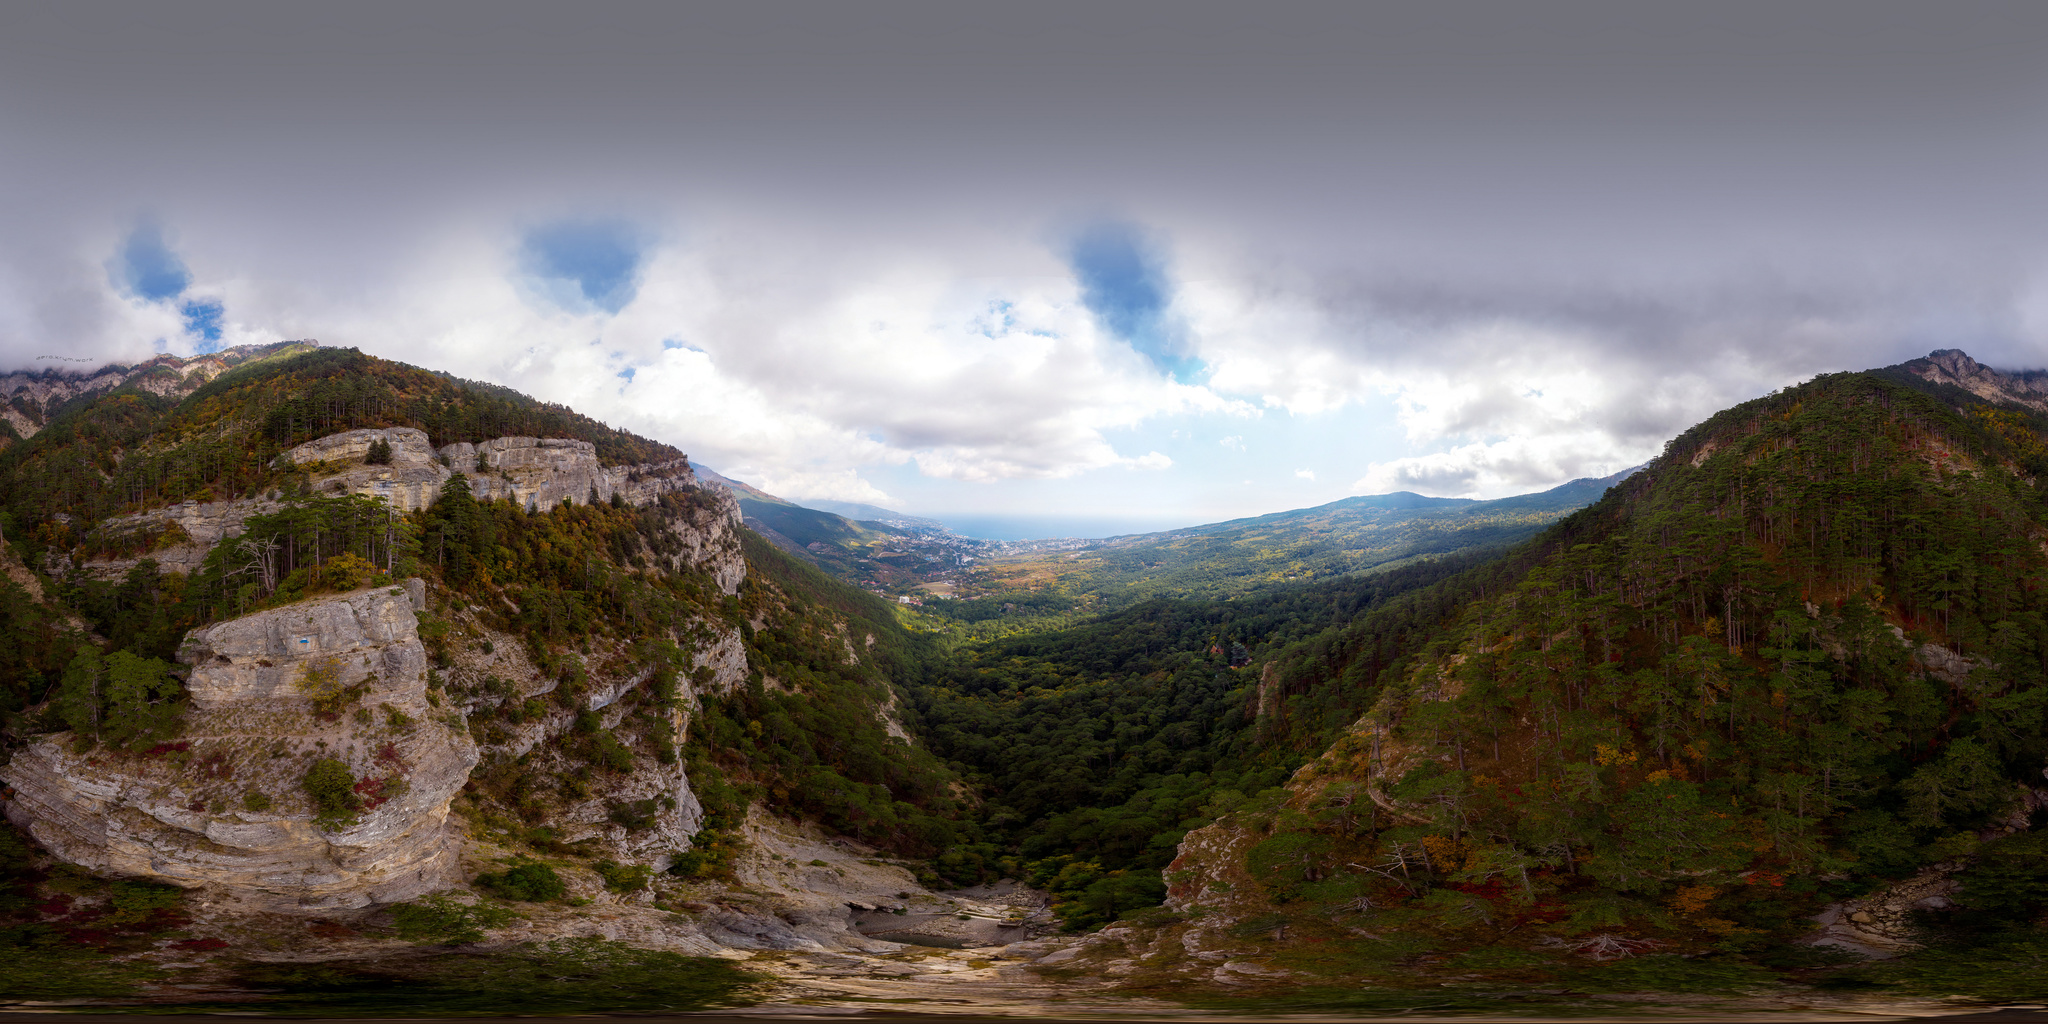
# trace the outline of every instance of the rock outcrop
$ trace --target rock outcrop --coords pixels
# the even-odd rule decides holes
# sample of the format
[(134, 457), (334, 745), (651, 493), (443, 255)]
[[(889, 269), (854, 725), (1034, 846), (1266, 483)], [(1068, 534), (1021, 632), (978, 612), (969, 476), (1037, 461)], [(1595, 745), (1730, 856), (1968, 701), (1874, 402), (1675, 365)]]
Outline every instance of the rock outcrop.
[[(191, 701), (180, 740), (141, 754), (81, 747), (69, 733), (43, 737), (0, 769), (0, 778), (14, 790), (5, 813), (61, 859), (101, 873), (207, 888), (257, 908), (280, 911), (322, 911), (403, 900), (459, 882), (459, 837), (447, 823), (450, 802), (478, 759), (460, 716), (442, 708), (426, 687), (426, 657), (417, 633), (413, 595), (404, 587), (384, 587), (318, 598), (216, 624), (191, 635), (179, 657), (191, 664)], [(323, 758), (346, 765), (361, 807), (352, 819), (323, 819), (300, 783)]]
[[(461, 473), (479, 500), (511, 500), (534, 511), (547, 511), (564, 501), (621, 500), (639, 507), (656, 502), (668, 493), (690, 496), (666, 528), (674, 551), (665, 561), (670, 570), (708, 572), (723, 593), (735, 594), (745, 572), (739, 530), (743, 519), (736, 499), (725, 488), (701, 486), (687, 460), (608, 468), (600, 465), (593, 444), (573, 439), (505, 437), (474, 445), (464, 442), (433, 449), (425, 432), (412, 428), (351, 429), (292, 448), (282, 457), (307, 471), (310, 486), (320, 492), (361, 494), (382, 498), (399, 511), (417, 511), (434, 503), (449, 480)], [(269, 497), (200, 503), (195, 501), (106, 520), (93, 533), (107, 546), (138, 551), (131, 556), (85, 560), (78, 568), (98, 578), (122, 577), (144, 558), (156, 561), (160, 571), (196, 572), (216, 545), (241, 535), (247, 517), (278, 510), (280, 501)], [(382, 440), (392, 449), (389, 464), (366, 463), (372, 445)], [(130, 538), (160, 543), (128, 543)]]
[[(671, 626), (688, 659), (676, 679), (676, 701), (664, 709), (641, 699), (653, 673), (644, 667), (622, 675), (591, 674), (587, 690), (573, 706), (558, 699), (559, 680), (545, 676), (532, 665), (518, 636), (486, 628), (463, 612), (455, 614), (459, 629), (483, 642), (457, 645), (445, 670), (451, 697), (477, 727), (484, 774), (516, 762), (527, 777), (575, 780), (551, 793), (547, 821), (559, 842), (590, 845), (615, 861), (664, 869), (692, 845), (705, 816), (680, 757), (664, 761), (649, 727), (657, 714), (672, 742), (686, 735), (700, 695), (726, 695), (743, 685), (749, 672), (744, 643), (730, 625), (701, 619)], [(597, 725), (623, 743), (633, 757), (627, 770), (594, 772), (574, 751), (577, 718), (586, 710), (597, 713)], [(587, 653), (590, 663), (606, 663), (625, 651), (624, 643), (599, 641)], [(506, 708), (521, 709), (508, 718)]]
[(247, 517), (277, 511), (280, 503), (266, 498), (207, 502), (192, 501), (135, 514), (107, 519), (94, 532), (100, 538), (117, 545), (127, 538), (163, 538), (167, 541), (130, 557), (89, 559), (78, 566), (89, 575), (101, 578), (117, 578), (124, 575), (144, 558), (156, 561), (160, 572), (192, 573), (201, 569), (208, 554), (219, 542), (241, 536)]
[[(723, 593), (735, 594), (745, 572), (740, 534), (742, 516), (737, 501), (727, 489), (701, 486), (687, 460), (606, 468), (600, 464), (593, 444), (574, 439), (506, 437), (477, 444), (460, 442), (433, 449), (425, 433), (413, 428), (352, 429), (297, 446), (282, 457), (309, 471), (311, 485), (319, 491), (374, 495), (407, 512), (431, 506), (449, 480), (461, 473), (478, 501), (509, 500), (533, 511), (548, 511), (564, 501), (611, 501), (614, 497), (638, 507), (653, 503), (666, 494), (685, 494), (692, 498), (666, 528), (677, 552), (666, 560), (668, 569), (709, 572)], [(390, 446), (391, 460), (387, 465), (364, 462), (372, 445), (380, 440)]]
[[(608, 468), (601, 466), (593, 443), (565, 438), (503, 437), (477, 444), (459, 442), (434, 449), (423, 431), (412, 428), (355, 429), (323, 437), (292, 448), (281, 457), (309, 471), (315, 489), (381, 496), (400, 510), (411, 511), (431, 505), (449, 479), (462, 472), (478, 500), (510, 500), (536, 511), (549, 510), (564, 501), (611, 500), (614, 494), (635, 505), (648, 504), (666, 492), (699, 486), (687, 460)], [(390, 463), (370, 464), (365, 461), (372, 445), (380, 441), (390, 445)]]
[(1990, 402), (2010, 402), (2041, 411), (2048, 411), (2048, 371), (2003, 372), (1984, 366), (1959, 349), (1936, 350), (1925, 358), (1905, 364), (1909, 371), (1931, 382), (1952, 384)]

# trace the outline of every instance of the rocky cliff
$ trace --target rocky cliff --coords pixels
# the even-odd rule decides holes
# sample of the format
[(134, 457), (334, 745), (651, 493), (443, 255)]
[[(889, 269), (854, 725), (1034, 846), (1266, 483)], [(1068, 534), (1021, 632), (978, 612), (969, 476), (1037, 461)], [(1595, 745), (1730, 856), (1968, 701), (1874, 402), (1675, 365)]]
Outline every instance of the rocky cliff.
[[(632, 504), (645, 505), (663, 493), (699, 486), (687, 460), (608, 468), (601, 466), (592, 442), (563, 438), (503, 437), (477, 444), (459, 442), (434, 449), (423, 430), (400, 427), (353, 430), (329, 435), (295, 447), (280, 458), (309, 471), (315, 488), (378, 496), (405, 512), (423, 508), (435, 501), (443, 485), (457, 473), (466, 475), (473, 494), (480, 500), (509, 500), (535, 511), (547, 511), (563, 501), (610, 500), (616, 495)], [(390, 446), (390, 462), (370, 465), (366, 460), (372, 445), (382, 441)]]
[[(139, 754), (85, 746), (68, 733), (46, 736), (15, 755), (0, 776), (13, 791), (6, 814), (62, 859), (98, 872), (206, 888), (266, 910), (312, 911), (398, 901), (459, 882), (459, 836), (447, 824), (449, 805), (478, 759), (463, 723), (427, 686), (427, 659), (416, 630), (417, 586), (368, 589), (304, 601), (196, 630), (179, 655), (190, 667), (190, 705), (181, 739)], [(324, 818), (301, 783), (315, 764), (332, 758), (347, 767), (360, 808), (354, 816)]]
[[(534, 511), (547, 511), (564, 501), (619, 500), (644, 507), (666, 494), (693, 492), (699, 500), (682, 509), (666, 528), (677, 552), (666, 560), (669, 569), (707, 571), (724, 594), (735, 594), (745, 572), (739, 534), (742, 518), (737, 502), (725, 488), (701, 486), (687, 460), (614, 467), (601, 466), (593, 443), (573, 439), (504, 437), (478, 444), (458, 443), (433, 449), (425, 432), (410, 427), (342, 431), (293, 448), (280, 458), (306, 471), (308, 486), (324, 493), (351, 493), (379, 497), (400, 511), (418, 511), (432, 504), (448, 481), (461, 474), (479, 500), (510, 500)], [(281, 506), (274, 496), (210, 502), (193, 501), (109, 519), (97, 526), (94, 536), (113, 548), (150, 548), (142, 555), (88, 560), (79, 566), (90, 575), (110, 579), (125, 574), (144, 557), (157, 561), (160, 571), (196, 572), (217, 543), (238, 536), (247, 517), (275, 511)], [(380, 441), (391, 446), (389, 464), (367, 463), (371, 446)], [(133, 538), (154, 538), (154, 543), (133, 543)]]
[(2017, 404), (2040, 411), (2048, 411), (2048, 371), (2006, 372), (1984, 366), (1961, 350), (1946, 349), (1933, 352), (1927, 357), (1903, 365), (1907, 371), (1931, 383), (1955, 385), (1989, 402)]

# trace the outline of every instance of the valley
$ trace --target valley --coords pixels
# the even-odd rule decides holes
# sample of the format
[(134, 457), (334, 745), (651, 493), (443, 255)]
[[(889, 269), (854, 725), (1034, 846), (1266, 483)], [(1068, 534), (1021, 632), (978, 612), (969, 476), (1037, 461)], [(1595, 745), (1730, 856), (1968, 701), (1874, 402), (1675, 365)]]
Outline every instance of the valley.
[(392, 991), (451, 1012), (502, 1012), (489, 992), (534, 981), (532, 1013), (886, 1002), (936, 1012), (1580, 1015), (1625, 1005), (1641, 1012), (1926, 1015), (2048, 995), (2039, 965), (2048, 939), (2048, 411), (2036, 374), (2002, 374), (1950, 349), (1899, 366), (1826, 375), (1720, 412), (1635, 470), (1490, 502), (1385, 494), (1143, 536), (995, 543), (869, 505), (811, 509), (695, 466), (682, 451), (497, 387), (305, 341), (92, 372), (0, 377), (7, 424), (0, 453), (0, 774), (10, 829), (0, 837), (0, 998), (77, 1004), (390, 1008)]

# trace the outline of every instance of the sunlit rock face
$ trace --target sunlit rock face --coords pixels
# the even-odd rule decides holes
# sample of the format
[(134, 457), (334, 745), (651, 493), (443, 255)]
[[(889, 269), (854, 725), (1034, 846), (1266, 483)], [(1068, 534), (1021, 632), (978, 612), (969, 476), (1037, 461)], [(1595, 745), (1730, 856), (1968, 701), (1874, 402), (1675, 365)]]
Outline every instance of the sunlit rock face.
[[(434, 449), (425, 432), (410, 427), (341, 431), (295, 447), (282, 457), (305, 472), (308, 485), (318, 493), (367, 495), (385, 500), (395, 512), (415, 512), (432, 504), (452, 477), (462, 474), (478, 501), (509, 500), (535, 513), (549, 511), (564, 501), (621, 501), (637, 507), (653, 504), (669, 493), (692, 498), (667, 527), (680, 551), (667, 559), (669, 569), (707, 571), (725, 594), (735, 594), (745, 572), (739, 532), (742, 520), (736, 499), (723, 488), (701, 486), (687, 459), (603, 468), (591, 443), (574, 439), (506, 437), (475, 444), (461, 442)], [(198, 572), (215, 545), (241, 536), (248, 516), (274, 512), (282, 505), (275, 495), (216, 502), (191, 502), (108, 519), (97, 530), (111, 537), (165, 537), (165, 541), (145, 554), (85, 561), (78, 567), (97, 578), (120, 578), (146, 557), (157, 562), (159, 571)], [(367, 463), (371, 447), (381, 440), (390, 447), (389, 463)]]
[[(466, 475), (471, 491), (480, 500), (509, 500), (536, 511), (547, 511), (564, 501), (610, 501), (614, 495), (633, 505), (647, 505), (666, 492), (699, 486), (687, 459), (608, 468), (601, 465), (593, 443), (572, 439), (511, 436), (478, 443), (458, 442), (435, 449), (424, 432), (410, 427), (348, 430), (307, 442), (284, 454), (293, 464), (307, 470), (315, 490), (364, 494), (386, 498), (395, 508), (409, 512), (430, 505), (455, 473)], [(390, 446), (390, 461), (382, 465), (366, 462), (371, 446), (380, 440)]]
[[(69, 733), (46, 737), (17, 754), (0, 775), (13, 792), (5, 813), (61, 859), (94, 871), (210, 889), (269, 911), (317, 911), (400, 901), (459, 881), (459, 836), (448, 821), (450, 802), (467, 779), (478, 755), (460, 717), (428, 700), (425, 653), (417, 634), (413, 593), (401, 585), (326, 596), (215, 624), (189, 636), (179, 657), (191, 664), (191, 704), (180, 739), (145, 753), (80, 748)], [(301, 783), (314, 763), (330, 756), (348, 767), (361, 808), (351, 820), (321, 820)]]

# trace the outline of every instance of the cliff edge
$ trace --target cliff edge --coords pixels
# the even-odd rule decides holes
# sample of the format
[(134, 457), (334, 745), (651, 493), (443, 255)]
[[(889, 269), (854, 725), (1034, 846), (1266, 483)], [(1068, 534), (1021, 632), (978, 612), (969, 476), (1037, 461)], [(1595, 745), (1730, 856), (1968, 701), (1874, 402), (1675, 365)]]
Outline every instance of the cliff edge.
[[(416, 626), (417, 580), (410, 587), (373, 588), (317, 598), (196, 629), (179, 654), (191, 666), (190, 702), (181, 739), (138, 753), (86, 746), (69, 732), (42, 737), (0, 769), (0, 779), (14, 790), (5, 814), (61, 859), (93, 871), (213, 890), (266, 911), (317, 911), (399, 901), (459, 883), (459, 836), (448, 827), (448, 807), (478, 759), (462, 720), (427, 688), (427, 660)], [(305, 782), (318, 764), (345, 767), (355, 812), (338, 815), (317, 805)]]

